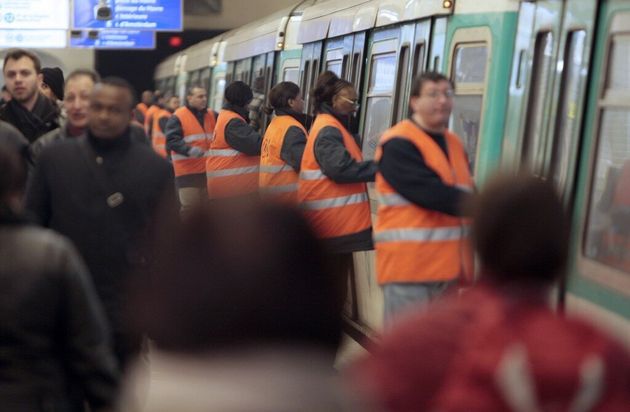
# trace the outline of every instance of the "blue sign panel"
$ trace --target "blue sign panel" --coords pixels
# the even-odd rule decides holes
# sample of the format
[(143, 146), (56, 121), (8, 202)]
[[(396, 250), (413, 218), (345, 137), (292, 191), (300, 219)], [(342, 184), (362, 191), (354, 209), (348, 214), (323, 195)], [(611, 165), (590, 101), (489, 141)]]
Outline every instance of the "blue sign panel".
[(116, 29), (139, 30), (168, 31), (182, 31), (182, 0), (74, 0), (73, 25), (74, 29)]
[(104, 30), (102, 31), (84, 31), (79, 33), (73, 32), (70, 37), (70, 47), (77, 48), (116, 49), (155, 49), (155, 32), (149, 31), (127, 30)]

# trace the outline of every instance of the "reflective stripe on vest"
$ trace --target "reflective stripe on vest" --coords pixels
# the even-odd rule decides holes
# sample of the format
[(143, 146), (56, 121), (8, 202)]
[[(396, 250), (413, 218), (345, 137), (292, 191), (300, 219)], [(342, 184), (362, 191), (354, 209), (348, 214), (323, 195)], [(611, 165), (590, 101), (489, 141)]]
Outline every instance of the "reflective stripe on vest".
[(258, 156), (249, 156), (231, 147), (227, 141), (225, 134), (228, 123), (236, 119), (246, 124), (245, 119), (235, 112), (225, 109), (220, 112), (216, 124), (214, 138), (206, 154), (207, 159), (205, 168), (207, 179), (208, 194), (210, 198), (216, 198), (236, 196), (252, 193), (258, 191), (258, 174), (260, 161)]
[(284, 165), (279, 165), (275, 166), (267, 165), (261, 165), (260, 170), (261, 173), (278, 173), (286, 171), (292, 171), (294, 170), (290, 165), (286, 164)]
[(359, 162), (363, 160), (361, 150), (352, 136), (336, 118), (329, 114), (319, 114), (316, 118), (310, 131), (302, 160), (301, 169), (299, 176), (298, 199), (300, 207), (317, 235), (321, 238), (330, 239), (359, 233), (371, 229), (371, 215), (367, 192), (366, 183), (336, 183), (324, 174), (315, 156), (315, 143), (321, 132), (325, 127), (332, 127), (337, 129), (342, 136), (343, 145), (345, 149), (355, 161)]
[(451, 227), (416, 229), (394, 229), (382, 231), (374, 235), (374, 239), (375, 243), (397, 242), (434, 242), (458, 240), (465, 238), (468, 234), (469, 230), (468, 226), (464, 227), (459, 226)]
[(327, 199), (320, 200), (316, 200), (304, 202), (300, 204), (300, 208), (307, 210), (321, 210), (325, 209), (341, 207), (345, 206), (359, 203), (363, 202), (367, 202), (368, 198), (367, 193), (359, 193), (357, 194)]
[[(196, 147), (206, 153), (208, 149), (209, 142), (212, 138), (215, 125), (214, 114), (208, 109), (204, 115), (204, 126), (202, 127), (194, 113), (189, 108), (184, 106), (176, 110), (174, 114), (179, 120), (182, 127), (182, 137), (187, 146)], [(204, 157), (197, 158), (184, 155), (173, 152), (171, 156), (176, 177), (181, 176), (195, 174), (205, 174), (205, 163), (206, 161)]]
[[(383, 178), (382, 174), (377, 173), (376, 184), (379, 205), (374, 233), (378, 283), (405, 282), (427, 282), (451, 280), (463, 275), (471, 280), (473, 267), (472, 254), (466, 240), (469, 231), (466, 219), (424, 208), (403, 197)], [(409, 120), (405, 120), (386, 131), (381, 138), (376, 153), (377, 162), (383, 155), (383, 146), (392, 138), (402, 138), (413, 144), (422, 155), (427, 167), (434, 171), (444, 184), (469, 192), (474, 189), (464, 148), (457, 136), (447, 131), (444, 135), (448, 156), (431, 137)]]
[(294, 184), (285, 185), (281, 186), (268, 186), (260, 187), (260, 191), (267, 193), (288, 193), (297, 191), (298, 187), (298, 183), (294, 183)]

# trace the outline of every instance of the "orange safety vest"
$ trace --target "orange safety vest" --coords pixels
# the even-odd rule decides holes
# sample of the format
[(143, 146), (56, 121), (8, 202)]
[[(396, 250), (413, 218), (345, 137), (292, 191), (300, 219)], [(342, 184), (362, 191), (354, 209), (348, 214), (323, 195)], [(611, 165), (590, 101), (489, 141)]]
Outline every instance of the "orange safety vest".
[(298, 175), (296, 171), (281, 159), (281, 151), (287, 131), (292, 126), (298, 127), (303, 131), (305, 136), (309, 134), (301, 123), (289, 115), (275, 116), (268, 126), (263, 139), (260, 162), (259, 188), (262, 195), (268, 197), (293, 204), (297, 204)]
[(149, 127), (151, 124), (152, 118), (154, 114), (161, 110), (163, 110), (157, 105), (151, 105), (147, 110), (145, 114), (144, 123), (144, 130), (150, 140), (152, 137), (149, 132)]
[[(207, 153), (210, 142), (213, 138), (213, 131), (215, 127), (215, 119), (211, 110), (208, 110), (204, 116), (204, 126), (202, 127), (196, 117), (186, 106), (177, 109), (173, 115), (177, 116), (182, 126), (182, 133), (184, 141), (188, 146), (197, 147)], [(205, 160), (203, 157), (199, 158), (192, 158), (172, 151), (171, 156), (176, 177), (186, 175), (205, 173)]]
[(147, 116), (146, 115), (148, 108), (146, 104), (141, 102), (136, 105), (136, 109), (140, 111), (143, 115), (143, 116)]
[(314, 150), (315, 142), (320, 132), (324, 127), (331, 126), (339, 130), (342, 134), (344, 146), (354, 160), (359, 161), (363, 160), (361, 151), (355, 140), (340, 122), (333, 116), (329, 114), (318, 114), (309, 133), (302, 161), (298, 189), (298, 201), (300, 206), (315, 232), (320, 238), (333, 238), (361, 232), (371, 227), (370, 209), (366, 184), (360, 183), (339, 184), (334, 182), (323, 173), (316, 159)]
[[(377, 277), (380, 284), (394, 282), (423, 282), (446, 281), (463, 276), (468, 280), (472, 280), (473, 268), (472, 253), (468, 243), (469, 220), (426, 209), (410, 202), (395, 191), (387, 182), (380, 173), (377, 173), (376, 184), (379, 204), (374, 233), (374, 240), (376, 252)], [(382, 155), (382, 148), (385, 143), (394, 137), (406, 139), (415, 145), (422, 155), (428, 167), (435, 171), (445, 184), (472, 191), (474, 183), (471, 177), (465, 151), (458, 137), (449, 131), (444, 134), (449, 154), (448, 158), (436, 142), (410, 120), (404, 120), (388, 130), (381, 137), (375, 158), (378, 162)]]
[(256, 192), (258, 188), (258, 180), (260, 156), (249, 156), (231, 147), (225, 139), (225, 130), (229, 122), (233, 119), (240, 119), (245, 123), (245, 119), (235, 112), (228, 110), (221, 110), (217, 120), (214, 139), (210, 144), (205, 167), (207, 179), (208, 194), (210, 198), (218, 198), (242, 195)]
[(167, 157), (166, 144), (166, 137), (163, 130), (161, 128), (159, 123), (160, 119), (170, 117), (171, 113), (167, 110), (161, 109), (155, 113), (154, 112), (153, 118), (152, 135), (151, 139), (153, 148), (161, 157), (165, 158)]

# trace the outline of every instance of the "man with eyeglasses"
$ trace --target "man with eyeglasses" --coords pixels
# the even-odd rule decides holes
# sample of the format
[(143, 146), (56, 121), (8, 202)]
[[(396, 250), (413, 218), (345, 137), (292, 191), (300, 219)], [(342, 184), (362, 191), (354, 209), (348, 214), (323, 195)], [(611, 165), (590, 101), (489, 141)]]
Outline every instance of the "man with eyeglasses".
[(453, 104), (453, 87), (448, 78), (438, 72), (425, 72), (414, 80), (409, 105), (412, 112), (410, 118), (395, 125), (383, 134), (376, 152), (376, 161), (380, 163), (376, 181), (379, 205), (374, 234), (378, 280), (384, 291), (384, 318), (387, 326), (403, 310), (411, 307), (424, 308), (458, 280), (470, 280), (473, 268), (472, 256), (466, 242), (468, 224), (460, 207), (472, 191), (473, 184), (465, 151), (460, 139), (447, 128)]

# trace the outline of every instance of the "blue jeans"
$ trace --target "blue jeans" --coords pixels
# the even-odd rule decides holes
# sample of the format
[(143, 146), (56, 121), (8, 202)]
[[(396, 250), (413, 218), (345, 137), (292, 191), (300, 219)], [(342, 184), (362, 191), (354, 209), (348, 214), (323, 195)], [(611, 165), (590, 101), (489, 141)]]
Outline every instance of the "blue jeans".
[(400, 313), (411, 307), (415, 310), (425, 311), (430, 303), (441, 296), (455, 281), (442, 281), (440, 282), (408, 283), (388, 283), (383, 286), (384, 298), (384, 323), (385, 327), (391, 326), (393, 320), (397, 318)]

